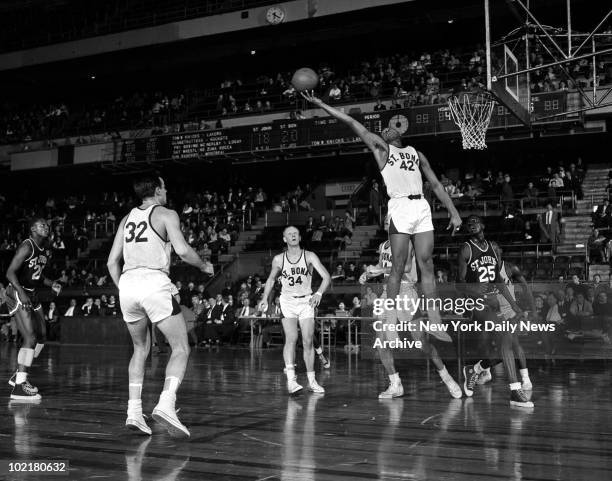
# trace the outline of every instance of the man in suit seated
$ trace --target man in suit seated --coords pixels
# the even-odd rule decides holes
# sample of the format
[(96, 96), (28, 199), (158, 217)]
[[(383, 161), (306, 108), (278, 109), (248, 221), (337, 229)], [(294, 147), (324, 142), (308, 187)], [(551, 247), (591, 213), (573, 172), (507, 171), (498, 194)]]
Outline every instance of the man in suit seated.
[(269, 304), (267, 312), (264, 314), (270, 319), (262, 322), (263, 327), (262, 332), (262, 347), (269, 347), (271, 342), (271, 334), (276, 333), (283, 333), (281, 321), (283, 316), (281, 311), (280, 302), (280, 296), (277, 296), (274, 300), (274, 302)]
[(235, 313), (238, 320), (238, 328), (236, 331), (236, 342), (238, 337), (239, 332), (243, 332), (250, 331), (250, 325), (252, 321), (244, 318), (252, 317), (257, 315), (257, 310), (250, 306), (250, 300), (246, 295), (242, 302), (242, 307), (238, 308)]

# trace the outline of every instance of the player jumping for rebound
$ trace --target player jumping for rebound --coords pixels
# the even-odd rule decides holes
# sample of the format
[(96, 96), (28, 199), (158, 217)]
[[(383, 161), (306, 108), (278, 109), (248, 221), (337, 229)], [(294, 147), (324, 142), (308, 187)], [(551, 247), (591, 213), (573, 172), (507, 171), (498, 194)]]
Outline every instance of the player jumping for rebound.
[(18, 369), (8, 382), (13, 388), (11, 395), (11, 400), (30, 401), (39, 401), (41, 397), (37, 388), (29, 383), (27, 379), (28, 370), (31, 366), (34, 358), (38, 357), (43, 348), (46, 335), (45, 321), (42, 312), (42, 306), (38, 298), (38, 289), (42, 286), (50, 286), (58, 295), (61, 289), (61, 285), (52, 281), (44, 276), (44, 271), (50, 257), (50, 250), (46, 244), (49, 234), (49, 226), (44, 218), (35, 218), (29, 223), (30, 235), (18, 248), (7, 270), (6, 276), (9, 282), (6, 292), (6, 302), (9, 314), (15, 316), (17, 326), (23, 341), (17, 357)]
[[(435, 296), (435, 280), (433, 260), (434, 234), (430, 205), (424, 197), (422, 173), (430, 183), (432, 190), (447, 209), (450, 215), (449, 229), (453, 228), (453, 234), (460, 228), (462, 221), (448, 194), (437, 178), (425, 156), (410, 146), (402, 147), (401, 134), (393, 128), (384, 129), (381, 137), (369, 131), (358, 121), (321, 101), (311, 92), (302, 92), (302, 96), (307, 100), (349, 126), (364, 142), (372, 152), (383, 177), (390, 199), (388, 205), (388, 216), (390, 220), (389, 239), (394, 260), (387, 284), (387, 297), (395, 300), (399, 294), (401, 280), (408, 257), (409, 243), (412, 237), (416, 257), (421, 273), (421, 283), (424, 295), (429, 299)], [(451, 342), (450, 336), (440, 328), (441, 317), (438, 309), (432, 309), (427, 312), (433, 328), (429, 332), (440, 340)]]
[[(487, 321), (500, 323), (499, 294), (503, 296), (517, 317), (523, 316), (523, 312), (512, 297), (509, 292), (500, 273), (501, 261), (496, 251), (497, 246), (494, 242), (486, 240), (484, 234), (484, 225), (480, 217), (471, 214), (466, 222), (470, 236), (469, 242), (463, 243), (458, 258), (458, 283), (464, 283), (463, 290), (470, 296), (484, 299), (486, 308), (480, 311), (473, 310), (474, 319), (478, 322), (483, 323)], [(510, 396), (510, 405), (532, 408), (534, 404), (529, 400), (517, 378), (514, 344), (512, 332), (499, 332), (501, 357), (509, 380)], [(474, 387), (484, 369), (488, 368), (489, 361), (480, 361), (474, 365), (464, 367), (464, 390), (467, 396), (472, 396)]]
[[(185, 322), (180, 307), (173, 296), (173, 285), (168, 277), (171, 259), (171, 248), (185, 262), (198, 268), (203, 272), (210, 273), (212, 265), (201, 260), (194, 250), (187, 244), (180, 229), (179, 215), (174, 211), (163, 207), (167, 202), (167, 193), (164, 181), (159, 177), (145, 176), (134, 181), (134, 191), (141, 200), (141, 205), (132, 209), (122, 220), (117, 231), (107, 264), (111, 277), (119, 289), (121, 310), (133, 342), (134, 351), (129, 365), (129, 396), (126, 425), (130, 429), (151, 435), (151, 431), (143, 417), (141, 395), (146, 361), (150, 347), (149, 320), (161, 330), (172, 348), (166, 369), (164, 386), (157, 405), (153, 410), (152, 417), (166, 428), (172, 437), (190, 437), (189, 431), (178, 419), (175, 408), (176, 393), (184, 375), (190, 351)], [(121, 269), (122, 258), (125, 263)]]
[[(460, 387), (448, 372), (435, 347), (431, 345), (422, 331), (410, 331), (414, 341), (421, 341), (421, 350), (432, 360), (441, 378), (453, 398), (462, 398), (462, 391)], [(405, 393), (398, 373), (395, 368), (394, 357), (391, 349), (387, 347), (378, 347), (380, 359), (390, 380), (389, 388), (378, 395), (380, 399), (386, 399), (400, 397)], [(414, 286), (418, 279), (415, 258), (411, 243), (409, 243), (408, 261), (402, 278), (399, 295), (403, 299), (412, 299), (414, 303), (419, 298)], [(383, 273), (386, 279), (390, 274), (393, 263), (393, 259), (390, 244), (388, 240), (379, 245), (379, 263), (375, 266), (369, 266), (365, 277), (369, 278), (376, 277)], [(413, 319), (413, 313), (407, 310), (398, 310), (399, 323), (408, 323)], [(385, 329), (382, 334), (383, 340), (389, 341), (398, 340), (397, 331), (390, 331)], [(396, 320), (391, 318), (386, 311), (381, 317), (383, 324), (395, 324)], [(380, 299), (386, 299), (386, 285), (384, 285)], [(385, 221), (385, 228), (389, 225)]]
[[(315, 253), (300, 248), (300, 235), (297, 227), (289, 226), (283, 230), (283, 239), (287, 246), (287, 250), (275, 256), (272, 262), (272, 268), (266, 283), (260, 308), (264, 313), (267, 309), (267, 302), (276, 280), (280, 275), (281, 289), (280, 302), (283, 315), (282, 324), (285, 335), (285, 342), (283, 353), (288, 392), (292, 394), (304, 389), (297, 382), (295, 371), (295, 353), (298, 334), (298, 323), (302, 334), (303, 354), (310, 390), (316, 393), (325, 393), (324, 388), (319, 385), (315, 379), (313, 338), (314, 332), (314, 310), (319, 304), (323, 294), (329, 286), (331, 277)], [(313, 268), (321, 276), (322, 281), (318, 291), (313, 294), (311, 287)]]

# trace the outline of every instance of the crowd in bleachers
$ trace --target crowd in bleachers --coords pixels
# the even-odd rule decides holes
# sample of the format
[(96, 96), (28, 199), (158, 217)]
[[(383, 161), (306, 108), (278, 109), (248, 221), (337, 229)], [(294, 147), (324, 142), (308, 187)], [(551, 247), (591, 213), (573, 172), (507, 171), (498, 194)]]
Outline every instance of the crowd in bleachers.
[[(190, 89), (183, 85), (174, 92), (163, 92), (155, 88), (129, 93), (106, 99), (84, 100), (77, 105), (72, 105), (60, 100), (47, 107), (15, 103), (5, 100), (0, 111), (0, 143), (26, 142), (35, 139), (47, 139), (77, 136), (77, 142), (87, 142), (93, 134), (104, 134), (110, 139), (120, 136), (118, 130), (132, 128), (152, 128), (154, 134), (223, 127), (222, 119), (230, 116), (260, 114), (275, 111), (291, 111), (290, 119), (302, 118), (299, 111), (304, 105), (290, 82), (292, 72), (283, 71), (275, 73), (253, 72), (252, 78), (245, 78), (243, 74), (228, 74), (218, 87)], [(485, 53), (482, 45), (470, 48), (430, 50), (417, 53), (400, 52), (384, 57), (373, 57), (351, 65), (343, 65), (340, 59), (335, 66), (330, 62), (321, 63), (317, 68), (320, 80), (319, 91), (326, 101), (332, 103), (379, 99), (374, 110), (405, 108), (417, 105), (440, 103), (452, 93), (482, 89), (485, 83)], [(531, 76), (531, 90), (535, 93), (574, 89), (575, 87), (558, 66), (535, 71)], [(583, 60), (571, 68), (581, 88), (612, 84), (612, 69), (603, 60), (598, 67), (598, 76), (593, 80), (591, 64)], [(544, 58), (540, 52), (534, 51), (531, 65), (544, 65)]]

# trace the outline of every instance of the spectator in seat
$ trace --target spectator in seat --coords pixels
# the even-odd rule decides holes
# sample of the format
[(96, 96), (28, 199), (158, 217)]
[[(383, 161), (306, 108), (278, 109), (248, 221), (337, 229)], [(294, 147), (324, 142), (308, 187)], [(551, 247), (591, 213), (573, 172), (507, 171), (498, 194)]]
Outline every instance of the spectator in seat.
[(233, 340), (237, 329), (237, 323), (234, 310), (232, 307), (230, 300), (230, 295), (229, 290), (225, 289), (222, 295), (221, 309), (219, 314), (221, 322), (221, 339), (226, 342)]
[(362, 312), (364, 316), (371, 316), (373, 312), (374, 301), (379, 297), (373, 291), (371, 286), (366, 286), (364, 294), (361, 301)]
[(357, 282), (358, 272), (356, 266), (354, 262), (350, 262), (345, 274), (346, 274), (345, 281), (348, 283), (355, 283)]
[(583, 328), (583, 321), (593, 315), (593, 307), (591, 303), (587, 301), (583, 292), (579, 291), (576, 295), (575, 299), (570, 306), (570, 316), (568, 316), (568, 329), (573, 332), (567, 336), (572, 340), (579, 335)]
[(334, 272), (331, 276), (332, 281), (336, 283), (342, 283), (345, 279), (345, 274), (344, 269), (342, 263), (338, 263)]
[(119, 310), (116, 304), (116, 300), (114, 295), (110, 295), (109, 297), (108, 304), (108, 315), (117, 316)]
[(539, 190), (535, 187), (533, 182), (529, 182), (527, 187), (524, 192), (524, 199), (526, 207), (537, 207), (538, 200)]
[(49, 307), (45, 312), (44, 315), (46, 323), (47, 333), (48, 339), (54, 341), (59, 339), (59, 313), (56, 307), (55, 302), (50, 302)]
[(375, 111), (383, 111), (387, 110), (387, 107), (382, 103), (381, 99), (377, 99), (376, 102), (376, 104), (373, 109)]
[(305, 235), (304, 236), (305, 240), (311, 240), (313, 234), (316, 229), (316, 226), (314, 220), (312, 216), (309, 216), (305, 225), (304, 228)]
[(87, 298), (85, 303), (81, 307), (81, 314), (84, 316), (92, 316), (99, 315), (99, 311), (97, 307), (95, 306), (93, 298), (89, 297), (90, 298)]
[(597, 296), (594, 304), (593, 305), (593, 313), (596, 321), (603, 334), (603, 339), (607, 344), (611, 343), (610, 338), (612, 334), (612, 304), (609, 303), (607, 293), (602, 291)]
[(608, 239), (600, 233), (599, 229), (594, 228), (587, 242), (589, 249), (590, 261), (595, 262), (608, 263), (607, 248)]
[(94, 301), (94, 309), (97, 311), (98, 315), (103, 316), (107, 314), (102, 310), (101, 300), (100, 298), (96, 298)]
[(75, 311), (77, 304), (77, 303), (76, 299), (71, 299), (68, 307), (64, 314), (64, 317), (72, 317), (75, 315)]

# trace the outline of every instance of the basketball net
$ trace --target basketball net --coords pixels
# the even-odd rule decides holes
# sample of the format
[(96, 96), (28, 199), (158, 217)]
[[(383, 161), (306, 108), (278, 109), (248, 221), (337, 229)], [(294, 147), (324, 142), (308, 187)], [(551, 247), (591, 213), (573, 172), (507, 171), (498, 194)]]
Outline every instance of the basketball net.
[(449, 98), (448, 103), (452, 118), (459, 128), (462, 136), (462, 146), (464, 150), (473, 149), (481, 150), (486, 149), (486, 134), (490, 121), (495, 102), (491, 98), (481, 94), (464, 94), (460, 96), (453, 96)]

